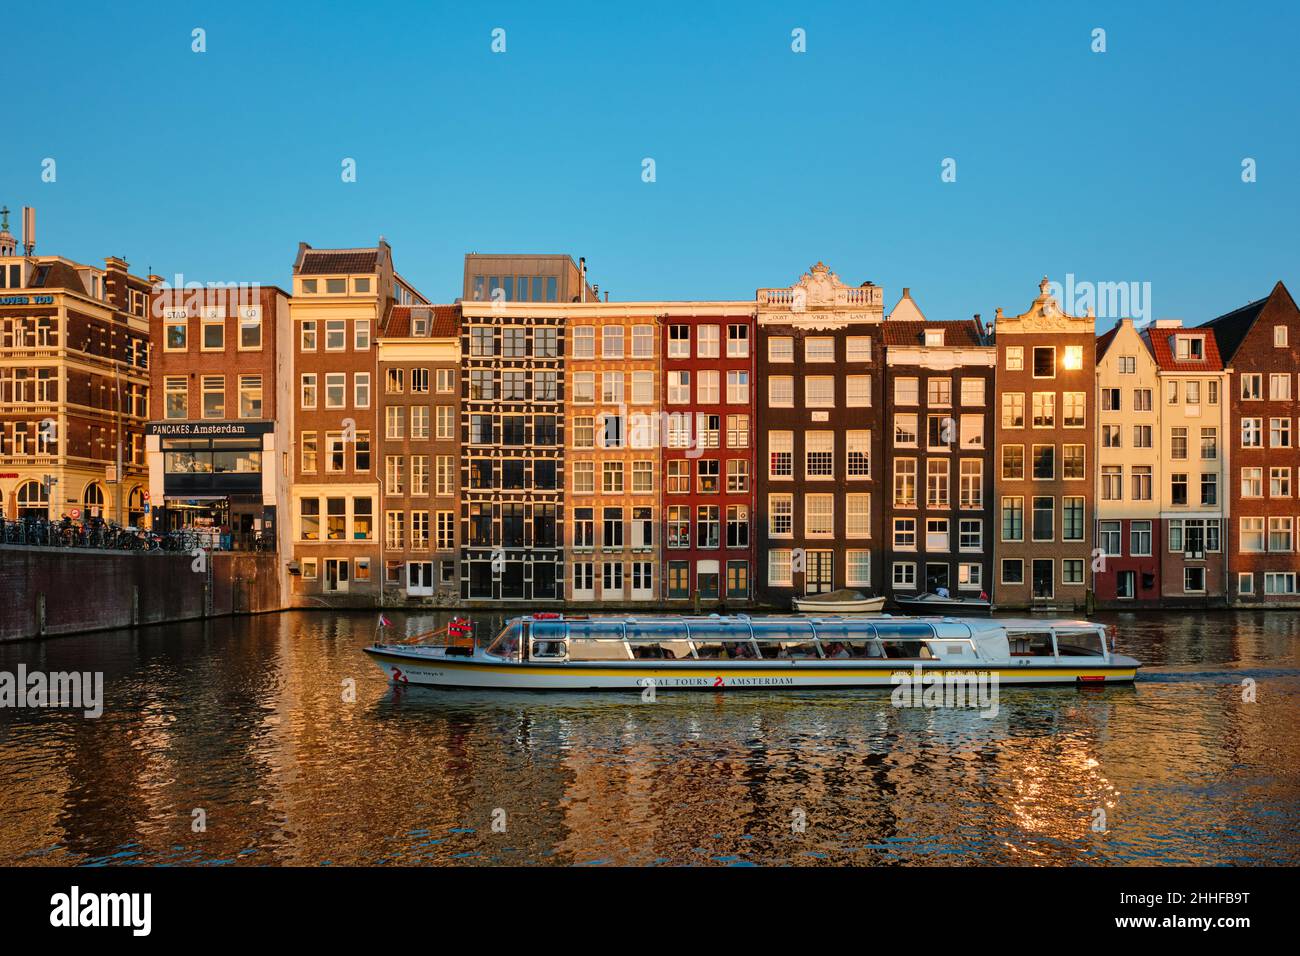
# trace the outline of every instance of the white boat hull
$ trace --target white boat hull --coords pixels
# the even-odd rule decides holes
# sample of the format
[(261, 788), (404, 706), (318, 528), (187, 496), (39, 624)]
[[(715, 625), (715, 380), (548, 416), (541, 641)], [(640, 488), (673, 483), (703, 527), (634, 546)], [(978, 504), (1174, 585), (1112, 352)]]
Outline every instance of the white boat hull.
[(985, 675), (996, 674), (999, 685), (1064, 685), (1124, 683), (1134, 680), (1137, 665), (1087, 663), (975, 662), (965, 665), (927, 661), (826, 660), (684, 661), (667, 665), (645, 661), (519, 663), (474, 657), (439, 657), (428, 652), (398, 647), (380, 646), (365, 649), (392, 683), (420, 686), (495, 689), (558, 690), (643, 690), (652, 683), (656, 690), (714, 690), (895, 687), (899, 682), (895, 675), (914, 675), (917, 664), (922, 674), (938, 672)]
[(884, 596), (849, 602), (819, 600), (814, 596), (795, 597), (792, 602), (796, 610), (801, 613), (837, 614), (854, 613), (878, 613), (883, 610), (886, 600)]

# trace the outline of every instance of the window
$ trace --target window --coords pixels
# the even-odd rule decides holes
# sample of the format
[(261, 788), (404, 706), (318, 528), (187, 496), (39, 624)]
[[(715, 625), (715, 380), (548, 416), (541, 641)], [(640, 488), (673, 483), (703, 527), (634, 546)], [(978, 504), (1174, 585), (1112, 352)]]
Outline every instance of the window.
[(1175, 460), (1186, 460), (1188, 455), (1187, 432), (1187, 427), (1174, 427), (1171, 431), (1171, 453), (1170, 457)]
[(1002, 428), (1025, 428), (1025, 392), (1005, 392), (1002, 397)]
[(690, 327), (686, 325), (670, 325), (668, 331), (668, 358), (690, 358)]
[(1032, 536), (1034, 541), (1052, 541), (1055, 536), (1054, 524), (1055, 512), (1055, 499), (1049, 496), (1033, 497)]
[(1133, 465), (1133, 501), (1150, 501), (1155, 492), (1150, 465)]
[(727, 357), (732, 358), (745, 358), (749, 356), (749, 327), (745, 325), (728, 325)]
[(670, 494), (686, 494), (689, 490), (689, 461), (680, 459), (666, 461), (665, 484), (666, 492)]
[(915, 459), (895, 459), (894, 484), (894, 505), (901, 507), (916, 507), (916, 499), (917, 463)]
[(1297, 593), (1296, 581), (1297, 577), (1296, 572), (1265, 572), (1265, 586), (1264, 591), (1266, 595), (1293, 595)]
[(848, 479), (869, 478), (871, 473), (870, 460), (870, 431), (856, 430), (846, 431), (846, 466)]
[[(590, 359), (595, 357), (595, 328), (591, 326), (578, 326), (572, 329), (573, 357)], [(472, 348), (470, 354), (475, 354)]]
[(1242, 373), (1240, 377), (1241, 385), (1241, 399), (1246, 400), (1263, 400), (1263, 378), (1261, 373)]
[(313, 431), (305, 432), (300, 434), (300, 470), (305, 473), (314, 473), (317, 469), (317, 433)]
[(915, 378), (895, 378), (894, 400), (896, 405), (919, 405), (919, 380)]
[(962, 459), (959, 466), (960, 470), (959, 505), (963, 508), (977, 508), (982, 507), (983, 463), (981, 459)]
[(741, 370), (727, 371), (727, 404), (749, 404), (749, 372)]
[(983, 406), (985, 402), (985, 380), (981, 378), (963, 377), (961, 381), (961, 405), (966, 406)]
[(1175, 405), (1179, 404), (1180, 398), (1180, 383), (1176, 380), (1168, 381), (1167, 388), (1167, 403), (1171, 405)]
[(1201, 455), (1201, 460), (1216, 460), (1218, 456), (1217, 433), (1217, 428), (1211, 427), (1209, 428), (1201, 428), (1200, 433)]
[(980, 552), (983, 548), (983, 522), (979, 519), (961, 519), (959, 523), (959, 547), (962, 552)]
[(346, 349), (346, 322), (342, 320), (327, 320), (325, 324), (325, 347), (327, 351), (342, 351)]
[(1241, 472), (1241, 497), (1246, 498), (1258, 498), (1263, 497), (1263, 469), (1259, 467), (1242, 467)]
[(1280, 552), (1290, 552), (1294, 550), (1293, 544), (1294, 540), (1293, 532), (1294, 518), (1286, 515), (1286, 517), (1268, 517), (1268, 549), (1269, 553)]
[(831, 537), (834, 533), (834, 496), (829, 494), (812, 494), (805, 497), (805, 533), (811, 537)]
[(787, 431), (769, 432), (769, 476), (773, 478), (787, 478), (792, 477), (793, 440), (793, 433)]
[[(601, 400), (603, 404), (623, 405), (625, 390), (625, 379), (623, 371), (603, 371), (602, 376), (602, 385)], [(503, 387), (503, 397), (510, 398), (510, 394), (504, 394), (505, 390)], [(508, 381), (502, 384), (508, 387)], [(513, 373), (504, 373), (508, 376)]]
[(346, 372), (325, 373), (325, 407), (332, 409), (346, 407)]
[(1153, 447), (1153, 433), (1152, 426), (1148, 425), (1135, 425), (1133, 428), (1133, 448), (1149, 448)]
[(865, 550), (848, 550), (845, 555), (846, 561), (846, 585), (851, 586), (870, 586), (871, 582), (870, 573), (870, 552)]
[(1000, 568), (1001, 584), (1019, 585), (1024, 583), (1024, 576), (1023, 561), (1019, 559), (1002, 559)]
[(931, 552), (947, 552), (950, 548), (949, 519), (931, 518), (926, 520), (926, 551)]
[(1148, 520), (1133, 520), (1130, 525), (1130, 556), (1150, 556), (1152, 552), (1152, 522)]
[(1101, 436), (1103, 448), (1118, 448), (1122, 446), (1122, 434), (1120, 425), (1103, 424), (1102, 429)]
[(792, 568), (792, 550), (769, 550), (768, 582), (770, 586), (791, 586), (793, 581)]
[(1288, 327), (1284, 325), (1276, 325), (1273, 330), (1274, 334), (1273, 339), (1274, 348), (1286, 348), (1288, 344)]
[(748, 492), (749, 487), (749, 462), (744, 459), (727, 459), (727, 491), (732, 494)]
[(1263, 443), (1262, 418), (1243, 418), (1241, 424), (1241, 447), (1262, 447)]
[(834, 376), (807, 376), (805, 380), (805, 406), (811, 408), (830, 408), (835, 406)]
[(719, 509), (718, 505), (702, 505), (697, 507), (696, 514), (696, 547), (704, 549), (715, 549), (721, 546)]
[(1188, 487), (1187, 475), (1184, 473), (1172, 473), (1170, 477), (1171, 479), (1171, 503), (1176, 506), (1184, 506), (1188, 504)]
[(1080, 496), (1067, 496), (1062, 499), (1062, 541), (1084, 541), (1084, 498)]
[(892, 567), (892, 576), (894, 588), (898, 590), (916, 590), (916, 564), (912, 562), (895, 562)]
[(851, 363), (870, 362), (872, 353), (871, 340), (870, 336), (848, 336), (846, 340), (846, 360)]
[(948, 378), (932, 378), (927, 378), (927, 403), (932, 406), (950, 406), (952, 402), (952, 380)]
[(978, 449), (984, 447), (984, 416), (979, 414), (962, 414), (960, 424), (960, 446), (964, 449)]
[[(354, 376), (354, 407), (361, 408), (368, 408), (370, 404), (370, 372), (356, 372)], [(427, 406), (424, 411), (427, 413)]]
[(903, 550), (915, 550), (917, 543), (917, 520), (913, 518), (894, 518), (893, 548)]
[(1085, 466), (1085, 446), (1080, 444), (1067, 444), (1062, 446), (1062, 479), (1067, 480), (1082, 480), (1086, 479)]
[(1105, 556), (1118, 557), (1122, 555), (1122, 522), (1114, 520), (1100, 521), (1098, 545), (1101, 551)]
[(1055, 428), (1055, 403), (1056, 395), (1052, 392), (1034, 392), (1032, 398), (1033, 428)]
[(1001, 507), (1001, 518), (1002, 524), (1001, 539), (1005, 542), (1024, 541), (1024, 497), (1003, 497)]
[(769, 407), (793, 407), (794, 403), (793, 390), (793, 376), (769, 376), (769, 392), (768, 401)]
[(686, 370), (671, 370), (667, 372), (668, 378), (668, 391), (667, 400), (669, 404), (690, 404), (690, 372)]
[(367, 351), (370, 347), (370, 332), (371, 324), (369, 320), (356, 320), (354, 323), (354, 350), (359, 351)]
[(870, 494), (854, 494), (845, 495), (846, 526), (845, 535), (849, 538), (870, 538)]
[(720, 489), (720, 463), (718, 459), (700, 459), (696, 466), (698, 494), (717, 494)]
[(804, 358), (807, 363), (829, 363), (835, 361), (834, 339), (829, 337), (810, 337), (804, 340)]
[(717, 358), (720, 354), (719, 334), (720, 330), (718, 325), (699, 325), (696, 330), (697, 335), (696, 354), (698, 358)]
[(847, 375), (846, 380), (846, 407), (868, 407), (872, 405), (871, 386), (871, 375)]
[(794, 362), (794, 352), (793, 337), (770, 337), (768, 341), (768, 362), (777, 363)]
[(1023, 480), (1025, 476), (1024, 469), (1024, 445), (1004, 445), (1002, 449), (1002, 479), (1007, 480)]
[(221, 419), (225, 417), (225, 376), (214, 376), (204, 375), (201, 380), (202, 414), (203, 419)]
[(1022, 371), (1024, 352), (1023, 347), (1017, 346), (1010, 346), (1006, 348), (1005, 357), (1005, 368), (1009, 371)]
[(1033, 347), (1033, 378), (1054, 378), (1056, 374), (1056, 347)]
[(1121, 410), (1121, 388), (1106, 387), (1101, 389), (1102, 407), (1102, 411), (1117, 411)]
[(602, 343), (602, 359), (622, 359), (624, 355), (624, 345), (625, 331), (622, 326), (607, 326), (602, 329), (601, 339)]
[(223, 310), (219, 307), (204, 307), (202, 311), (201, 326), (202, 337), (201, 346), (202, 351), (219, 351), (224, 349), (225, 316)]
[(1063, 425), (1067, 428), (1081, 428), (1085, 426), (1086, 414), (1086, 393), (1080, 392), (1066, 392), (1062, 394), (1063, 406)]
[(164, 382), (164, 419), (185, 419), (188, 414), (188, 380), (182, 376), (166, 376)]
[(816, 479), (834, 477), (834, 432), (817, 431), (805, 433), (805, 477)]
[(927, 506), (932, 507), (946, 508), (950, 506), (949, 491), (950, 472), (948, 460), (932, 458), (927, 460)]
[(1055, 445), (1032, 445), (1033, 463), (1033, 480), (1055, 480)]
[(727, 448), (748, 448), (750, 439), (749, 432), (749, 415), (727, 415)]
[(1291, 448), (1291, 418), (1270, 418), (1270, 447), (1277, 448)]
[(595, 463), (591, 461), (578, 461), (573, 463), (574, 487), (575, 494), (594, 494), (594, 469)]
[(793, 494), (772, 494), (768, 496), (769, 537), (776, 538), (791, 537), (793, 533)]
[(1210, 472), (1202, 473), (1200, 481), (1200, 502), (1202, 506), (1208, 507), (1217, 505), (1217, 474)]
[(1270, 497), (1291, 497), (1291, 469), (1287, 467), (1270, 467)]
[(1084, 563), (1082, 559), (1063, 559), (1062, 564), (1062, 583), (1068, 585), (1076, 585), (1083, 584), (1084, 580)]
[(899, 447), (917, 447), (918, 443), (918, 416), (913, 413), (904, 414), (900, 413), (894, 416), (894, 446)]

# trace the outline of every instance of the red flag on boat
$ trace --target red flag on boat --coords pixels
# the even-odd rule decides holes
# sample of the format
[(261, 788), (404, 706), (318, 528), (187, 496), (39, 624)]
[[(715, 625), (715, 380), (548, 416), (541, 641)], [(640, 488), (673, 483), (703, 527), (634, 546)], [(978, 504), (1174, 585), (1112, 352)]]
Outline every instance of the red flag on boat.
[(381, 613), (379, 617), (379, 621), (378, 623), (380, 627), (386, 627), (390, 626), (391, 622)]
[(456, 617), (451, 620), (448, 625), (448, 630), (450, 633), (458, 636), (470, 633), (471, 628), (469, 620), (461, 617)]

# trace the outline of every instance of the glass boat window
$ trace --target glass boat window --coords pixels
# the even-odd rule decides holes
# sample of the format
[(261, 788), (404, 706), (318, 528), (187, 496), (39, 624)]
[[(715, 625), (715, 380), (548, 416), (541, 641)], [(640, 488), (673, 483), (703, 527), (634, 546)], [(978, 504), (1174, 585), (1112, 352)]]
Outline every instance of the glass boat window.
[(935, 658), (926, 642), (921, 640), (885, 640), (881, 642), (885, 657), (893, 659), (930, 659)]
[(566, 653), (565, 636), (566, 629), (564, 624), (557, 622), (539, 622), (533, 624), (531, 630), (532, 651), (531, 656), (535, 659), (563, 659)]
[(701, 659), (731, 659), (736, 660), (757, 659), (758, 655), (751, 640), (747, 637), (743, 639), (735, 639), (727, 638), (712, 640), (695, 640), (694, 645), (696, 656)]
[(636, 621), (626, 624), (626, 637), (635, 659), (688, 659), (692, 657), (690, 642), (687, 639), (687, 630), (684, 622), (676, 621)]
[(1051, 634), (1047, 632), (1009, 630), (1007, 632), (1008, 643), (1011, 656), (1040, 656), (1051, 657), (1055, 654), (1052, 644)]
[(488, 648), (486, 653), (503, 658), (517, 659), (521, 648), (522, 626), (521, 622), (513, 622), (504, 629)]
[(1105, 657), (1103, 637), (1098, 630), (1090, 629), (1056, 629), (1055, 634), (1059, 654), (1063, 656), (1086, 656)]
[(865, 658), (880, 658), (884, 656), (883, 650), (878, 640), (872, 636), (874, 628), (862, 623), (815, 624), (824, 657), (832, 659)]
[(593, 621), (569, 624), (569, 660), (626, 660), (631, 656), (627, 646), (623, 641), (623, 622), (606, 622)]

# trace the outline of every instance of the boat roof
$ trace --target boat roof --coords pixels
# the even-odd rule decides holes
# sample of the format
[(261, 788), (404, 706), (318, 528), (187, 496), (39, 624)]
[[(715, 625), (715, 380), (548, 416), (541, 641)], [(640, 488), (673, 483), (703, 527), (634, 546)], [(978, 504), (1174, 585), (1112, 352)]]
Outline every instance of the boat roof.
[(839, 615), (779, 614), (751, 616), (743, 614), (727, 615), (652, 615), (648, 616), (607, 614), (591, 615), (582, 614), (568, 615), (557, 612), (548, 612), (514, 618), (508, 623), (553, 621), (568, 622), (596, 622), (610, 624), (638, 624), (676, 622), (701, 625), (801, 621), (816, 623), (896, 624), (901, 623), (961, 623), (970, 626), (973, 631), (983, 631), (1007, 629), (1028, 630), (1056, 627), (1092, 627), (1105, 626), (1098, 623), (1080, 619), (963, 617), (952, 615), (918, 616), (908, 615), (901, 616), (885, 615), (866, 616), (858, 615)]

